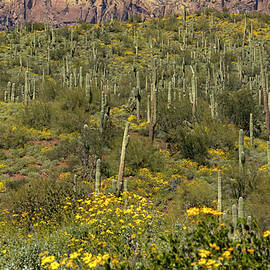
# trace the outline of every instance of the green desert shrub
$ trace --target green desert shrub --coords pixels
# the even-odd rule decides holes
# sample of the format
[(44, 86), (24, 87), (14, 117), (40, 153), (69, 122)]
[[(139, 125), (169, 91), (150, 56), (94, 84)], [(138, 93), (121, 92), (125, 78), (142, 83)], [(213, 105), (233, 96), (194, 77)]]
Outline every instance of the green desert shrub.
[(51, 126), (50, 125), (51, 117), (51, 107), (49, 103), (38, 101), (33, 101), (26, 107), (24, 112), (23, 119), (23, 123), (33, 128), (40, 129)]
[(24, 184), (18, 190), (14, 189), (7, 194), (5, 203), (6, 203), (8, 209), (9, 209), (20, 215), (25, 212), (28, 217), (27, 223), (29, 228), (33, 225), (34, 221), (32, 218), (36, 215), (40, 216), (44, 220), (55, 221), (55, 217), (59, 222), (62, 218), (60, 205), (66, 197), (74, 196), (73, 190), (71, 182), (62, 181), (58, 181), (51, 179), (46, 179), (39, 177), (30, 179)]
[(147, 168), (151, 170), (152, 171), (160, 171), (164, 168), (164, 163), (157, 147), (150, 142), (149, 138), (142, 137), (132, 136), (129, 143), (127, 151), (126, 160), (126, 166), (132, 170), (132, 172), (136, 173), (138, 169), (143, 168)]
[(0, 146), (7, 149), (12, 148), (19, 147), (23, 147), (26, 142), (30, 140), (31, 140), (32, 136), (28, 130), (24, 127), (18, 124), (12, 125), (7, 125), (1, 122), (0, 127)]
[(179, 218), (185, 211), (191, 207), (207, 206), (211, 206), (213, 200), (216, 199), (216, 193), (212, 186), (206, 180), (199, 178), (191, 180), (184, 180), (178, 185), (169, 208), (169, 216), (174, 219)]
[(232, 92), (226, 92), (218, 96), (218, 110), (220, 117), (224, 120), (228, 120), (232, 123), (237, 125), (245, 130), (249, 130), (249, 125), (250, 113), (253, 113), (253, 119), (258, 122), (259, 118), (259, 111), (256, 102), (252, 96), (250, 90), (246, 89), (242, 89)]

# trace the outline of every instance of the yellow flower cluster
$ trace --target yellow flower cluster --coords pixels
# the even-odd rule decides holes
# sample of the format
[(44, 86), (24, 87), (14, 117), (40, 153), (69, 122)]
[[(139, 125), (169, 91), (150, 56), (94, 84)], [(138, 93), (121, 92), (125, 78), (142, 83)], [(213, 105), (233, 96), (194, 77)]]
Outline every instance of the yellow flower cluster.
[(229, 158), (229, 153), (224, 151), (223, 149), (215, 149), (211, 148), (207, 150), (209, 151), (208, 152), (211, 158), (215, 159), (226, 160)]
[(259, 171), (263, 172), (267, 172), (268, 170), (268, 164), (266, 164), (262, 166), (259, 168)]
[(208, 174), (206, 175), (210, 174), (209, 175), (217, 174), (220, 169), (221, 171), (221, 175), (223, 172), (223, 170), (224, 172), (227, 168), (222, 165), (219, 165), (219, 166), (212, 168), (211, 168), (204, 166), (200, 166), (198, 170), (196, 171), (200, 174)]
[(41, 149), (41, 153), (44, 153), (51, 150), (53, 149), (50, 147), (44, 147)]
[(192, 168), (196, 169), (198, 167), (198, 163), (196, 162), (192, 162), (191, 160), (187, 159), (182, 159), (180, 162), (180, 167), (187, 168)]
[(170, 154), (168, 150), (164, 150), (160, 149), (159, 151), (164, 157), (169, 158), (170, 156)]
[(70, 180), (71, 176), (71, 173), (69, 172), (63, 172), (65, 173), (60, 173), (58, 178), (60, 178), (58, 179), (62, 181), (66, 181)]
[(48, 252), (46, 250), (44, 253), (40, 253), (39, 256), (41, 256), (41, 266), (42, 266), (46, 269), (52, 270), (56, 270), (63, 267), (67, 267), (73, 269), (77, 269), (76, 266), (76, 260), (82, 261), (87, 268), (88, 269), (96, 269), (96, 267), (100, 266), (104, 266), (110, 257), (108, 253), (107, 253), (103, 255), (99, 254), (96, 256), (92, 254), (87, 252), (83, 253), (82, 248), (72, 253), (68, 256), (65, 254), (66, 256), (62, 258), (59, 263), (56, 259), (55, 256), (47, 256)]
[(211, 208), (205, 207), (199, 208), (193, 207), (195, 208), (191, 208), (187, 210), (187, 215), (190, 216), (197, 216), (201, 213), (205, 214), (209, 214), (217, 216), (219, 216), (223, 214), (223, 212), (218, 211)]
[(263, 236), (266, 238), (266, 237), (270, 236), (270, 230), (268, 230), (264, 232)]
[[(137, 227), (141, 224), (151, 224), (151, 221), (154, 217), (151, 210), (153, 207), (153, 203), (145, 198), (135, 194), (126, 192), (125, 198), (119, 198), (111, 194), (107, 195), (105, 194), (93, 195), (89, 198), (78, 202), (78, 211), (75, 218), (77, 222), (81, 224), (85, 223), (89, 225), (92, 225), (102, 230), (101, 235), (110, 234), (114, 237), (124, 229)], [(122, 208), (126, 203), (128, 200), (128, 208)], [(118, 226), (120, 222), (121, 226)]]
[(128, 117), (128, 121), (131, 122), (135, 120), (137, 118), (133, 115), (131, 115)]
[(72, 132), (74, 133), (65, 134), (61, 133), (59, 136), (60, 139), (63, 140), (68, 140), (70, 141), (75, 138), (79, 136), (79, 133), (77, 132)]
[(52, 139), (52, 135), (53, 136), (51, 131), (50, 130), (42, 129), (44, 130), (39, 130), (32, 128), (31, 127), (30, 132), (31, 134), (38, 137), (38, 139), (44, 140), (48, 140)]
[(162, 173), (158, 172), (159, 173), (152, 173), (149, 169), (145, 168), (141, 168), (138, 173), (138, 177), (139, 177), (136, 182), (138, 186), (147, 185), (145, 186), (150, 186), (152, 190), (156, 192), (163, 188), (167, 187), (169, 184), (168, 180), (166, 180), (166, 175)]
[(254, 142), (257, 146), (257, 149), (263, 152), (267, 152), (267, 142), (262, 140), (256, 139), (255, 138)]
[(125, 111), (123, 108), (119, 107), (113, 107), (113, 109), (112, 107), (110, 111), (111, 115), (116, 115), (124, 113)]
[(220, 262), (214, 259), (208, 258), (208, 257), (212, 256), (212, 252), (208, 250), (203, 249), (199, 249), (199, 255), (200, 259), (197, 263), (195, 262), (191, 263), (192, 267), (193, 266), (197, 265), (205, 267), (208, 269), (218, 268), (220, 266)]
[(1, 181), (0, 184), (0, 193), (2, 193), (6, 191), (6, 186), (4, 181)]

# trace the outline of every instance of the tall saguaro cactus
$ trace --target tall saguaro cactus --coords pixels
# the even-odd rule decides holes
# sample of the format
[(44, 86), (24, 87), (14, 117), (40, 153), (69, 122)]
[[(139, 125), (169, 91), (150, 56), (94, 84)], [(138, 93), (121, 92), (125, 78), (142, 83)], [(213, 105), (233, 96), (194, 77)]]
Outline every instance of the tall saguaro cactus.
[(156, 125), (157, 119), (157, 88), (156, 90), (155, 85), (153, 82), (151, 92), (151, 111), (150, 118), (149, 133), (149, 137), (152, 142), (153, 142), (154, 138), (154, 130)]
[(141, 98), (140, 91), (138, 87), (137, 86), (134, 90), (134, 97), (136, 101), (136, 112), (137, 120), (140, 120), (140, 116)]
[(193, 74), (191, 82), (192, 90), (192, 91), (190, 95), (190, 100), (192, 104), (192, 111), (193, 117), (195, 116), (197, 107), (197, 89), (195, 73), (191, 65), (191, 69)]
[(29, 88), (29, 75), (28, 77), (29, 72), (27, 70), (25, 73), (25, 80), (24, 95), (24, 103), (26, 107), (28, 104)]
[(268, 98), (268, 96), (266, 84), (266, 79), (264, 67), (263, 60), (263, 47), (261, 47), (260, 54), (260, 58), (261, 74), (262, 90), (263, 90), (264, 104), (265, 122), (268, 133), (270, 136), (270, 132), (269, 115)]
[(254, 141), (253, 134), (253, 115), (254, 114), (250, 113), (250, 126), (249, 124), (250, 130), (250, 141), (252, 148), (253, 146), (253, 139)]
[(243, 166), (245, 162), (244, 144), (244, 138), (243, 129), (240, 129), (239, 134), (239, 171), (242, 172), (243, 172)]
[(89, 73), (86, 74), (85, 83), (85, 89), (86, 101), (88, 105), (91, 103), (92, 99), (92, 94), (90, 84), (90, 80), (89, 75), (90, 77)]
[(236, 231), (237, 225), (237, 208), (235, 204), (233, 205), (232, 206), (232, 221), (234, 232)]
[(96, 170), (95, 185), (95, 193), (96, 195), (99, 194), (101, 185), (101, 161), (99, 158), (96, 163)]
[(147, 122), (150, 123), (151, 119), (150, 121), (151, 117), (151, 108), (150, 110), (151, 102), (151, 97), (149, 94), (147, 97)]
[(83, 75), (82, 66), (80, 66), (79, 71), (79, 85), (81, 89), (83, 86)]
[(168, 110), (171, 106), (172, 99), (171, 92), (171, 82), (169, 82), (168, 89)]
[(128, 132), (130, 123), (128, 122), (127, 122), (125, 127), (122, 144), (122, 147), (120, 161), (118, 177), (117, 184), (117, 195), (119, 196), (122, 190), (123, 186), (123, 179), (125, 163), (126, 150), (129, 142), (129, 137)]
[(101, 101), (101, 106), (100, 123), (100, 131), (102, 132), (104, 131), (106, 127), (106, 123), (110, 115), (110, 107), (106, 105), (108, 105), (107, 101), (107, 97), (102, 90)]

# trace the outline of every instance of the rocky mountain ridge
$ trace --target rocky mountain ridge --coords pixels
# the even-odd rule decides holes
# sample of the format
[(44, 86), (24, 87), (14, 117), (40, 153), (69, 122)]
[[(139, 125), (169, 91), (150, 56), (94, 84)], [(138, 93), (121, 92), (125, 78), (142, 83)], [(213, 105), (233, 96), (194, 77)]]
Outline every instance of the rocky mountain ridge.
[(0, 24), (4, 29), (7, 25), (32, 21), (45, 22), (51, 23), (55, 25), (63, 25), (83, 21), (93, 23), (99, 23), (103, 20), (107, 20), (113, 17), (122, 20), (126, 20), (130, 15), (139, 14), (143, 14), (147, 17), (154, 17), (158, 15), (164, 16), (171, 13), (182, 14), (185, 6), (189, 12), (194, 12), (200, 9), (208, 7), (220, 10), (227, 8), (234, 13), (238, 13), (242, 11), (259, 11), (270, 15), (270, 0), (182, 0), (0, 0)]

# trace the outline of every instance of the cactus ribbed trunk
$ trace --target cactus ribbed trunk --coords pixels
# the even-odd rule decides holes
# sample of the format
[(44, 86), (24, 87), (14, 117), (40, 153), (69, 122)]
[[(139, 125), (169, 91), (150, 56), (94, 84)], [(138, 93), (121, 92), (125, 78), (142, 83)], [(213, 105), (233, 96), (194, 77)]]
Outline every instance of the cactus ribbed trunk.
[(254, 114), (250, 113), (250, 141), (252, 148), (253, 146), (253, 139), (254, 141), (253, 134), (253, 115)]
[(243, 201), (243, 197), (240, 197), (238, 201), (238, 217), (242, 219), (244, 218), (244, 212)]
[(245, 162), (244, 144), (244, 136), (243, 129), (240, 129), (239, 134), (239, 172), (242, 173), (243, 171), (243, 166)]
[(125, 161), (126, 149), (128, 145), (129, 139), (128, 131), (129, 127), (129, 122), (127, 122), (125, 127), (123, 139), (122, 143), (122, 147), (120, 161), (118, 177), (117, 184), (117, 196), (119, 196), (122, 190), (123, 186), (123, 177), (124, 173)]
[(234, 233), (237, 227), (237, 209), (236, 205), (233, 205), (232, 208), (232, 222), (234, 230)]
[(266, 85), (268, 84), (267, 78), (266, 80), (265, 72), (263, 64), (263, 48), (262, 46), (260, 53), (260, 57), (261, 75), (261, 81), (263, 93), (264, 108), (265, 118), (265, 123), (268, 134), (269, 136), (270, 134), (269, 118), (269, 114), (268, 97), (268, 93)]
[(265, 120), (266, 128), (268, 132), (268, 135), (270, 135), (269, 117), (269, 113), (268, 100), (268, 95), (266, 91), (267, 90), (263, 90), (264, 100), (264, 106), (265, 116)]
[(99, 158), (96, 163), (96, 177), (95, 181), (96, 179), (95, 184), (95, 194), (98, 195), (100, 191), (101, 181), (101, 161)]
[(152, 87), (151, 104), (151, 114), (150, 118), (149, 133), (149, 137), (152, 143), (154, 140), (154, 131), (156, 124), (156, 120), (157, 114), (156, 116), (157, 102), (157, 89), (156, 91), (155, 86), (153, 83)]

